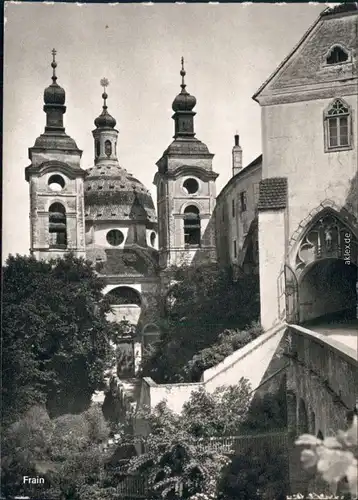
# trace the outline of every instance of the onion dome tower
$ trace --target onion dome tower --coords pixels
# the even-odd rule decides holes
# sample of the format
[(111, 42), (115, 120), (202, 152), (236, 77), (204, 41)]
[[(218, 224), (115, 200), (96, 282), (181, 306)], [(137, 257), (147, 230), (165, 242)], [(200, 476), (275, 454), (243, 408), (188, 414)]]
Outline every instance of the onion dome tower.
[(82, 153), (78, 148), (74, 140), (66, 134), (63, 122), (63, 116), (66, 111), (65, 100), (65, 90), (57, 84), (56, 66), (56, 49), (52, 49), (52, 55), (53, 59), (51, 65), (53, 72), (51, 85), (44, 90), (44, 105), (43, 109), (46, 114), (46, 124), (44, 132), (37, 138), (33, 147), (29, 149), (29, 157), (32, 164), (25, 169), (25, 177), (30, 186), (30, 205), (31, 253), (37, 257), (45, 259), (60, 256), (70, 251), (79, 256), (85, 256), (83, 180), (86, 172), (80, 168), (80, 160)]
[(214, 233), (211, 221), (215, 203), (215, 181), (218, 175), (212, 170), (212, 162), (214, 155), (210, 153), (208, 147), (195, 137), (194, 118), (196, 114), (193, 110), (196, 104), (196, 98), (187, 92), (185, 80), (186, 72), (184, 66), (184, 58), (181, 58), (181, 90), (172, 103), (174, 127), (174, 140), (164, 152), (157, 164), (158, 171), (153, 179), (157, 189), (159, 232), (159, 255), (160, 266), (164, 269), (171, 265), (177, 265), (199, 261), (214, 261), (216, 257)]
[(107, 104), (108, 95), (106, 89), (110, 83), (104, 78), (100, 81), (103, 88), (103, 106), (101, 114), (94, 120), (95, 128), (92, 133), (94, 140), (94, 166), (88, 169), (85, 184), (85, 206), (87, 255), (95, 258), (97, 262), (101, 262), (101, 274), (121, 274), (119, 261), (124, 250), (135, 247), (151, 251), (156, 247), (157, 222), (154, 204), (149, 192), (140, 181), (120, 166), (117, 155), (118, 131), (115, 127), (117, 121), (109, 114)]

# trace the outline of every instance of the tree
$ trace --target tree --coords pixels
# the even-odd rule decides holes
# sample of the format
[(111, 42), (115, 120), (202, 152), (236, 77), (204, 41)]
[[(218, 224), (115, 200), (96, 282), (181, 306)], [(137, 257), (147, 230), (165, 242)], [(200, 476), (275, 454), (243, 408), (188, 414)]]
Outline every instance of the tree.
[(142, 361), (142, 374), (150, 376), (157, 382), (173, 382), (190, 381), (190, 374), (184, 368), (194, 355), (217, 342), (221, 333), (228, 329), (242, 329), (253, 322), (258, 320), (259, 314), (259, 285), (257, 276), (242, 274), (238, 279), (234, 280), (231, 268), (221, 268), (215, 264), (205, 264), (200, 266), (172, 268), (167, 272), (167, 282), (172, 284), (166, 299), (166, 317), (161, 326), (161, 337), (154, 351)]
[(108, 439), (109, 431), (99, 408), (93, 407), (79, 415), (63, 415), (54, 419), (50, 418), (44, 406), (37, 406), (28, 410), (20, 420), (10, 425), (6, 430), (3, 437), (2, 462), (2, 495), (11, 495), (32, 494), (38, 498), (40, 493), (38, 486), (31, 492), (28, 485), (23, 486), (18, 478), (26, 475), (35, 477), (40, 476), (45, 479), (45, 485), (42, 492), (44, 498), (58, 498), (64, 500), (77, 500), (84, 499), (83, 492), (90, 488), (92, 493), (85, 498), (106, 498), (107, 489), (104, 484), (105, 464), (108, 458), (101, 445)]
[(150, 432), (145, 441), (145, 449), (143, 454), (130, 460), (128, 467), (128, 473), (135, 474), (146, 474), (148, 478), (149, 490), (149, 496), (159, 494), (166, 499), (177, 498), (192, 498), (196, 495), (204, 495), (204, 498), (215, 498), (217, 491), (217, 484), (222, 470), (231, 460), (221, 451), (210, 438), (227, 435), (235, 431), (245, 416), (248, 408), (250, 387), (245, 380), (241, 380), (237, 387), (220, 388), (211, 395), (206, 393), (203, 389), (193, 392), (189, 400), (184, 406), (181, 415), (173, 413), (167, 406), (165, 402), (160, 403), (151, 413), (145, 411), (141, 416), (149, 426)]
[(279, 446), (269, 445), (260, 439), (256, 446), (252, 444), (244, 448), (244, 452), (235, 455), (230, 463), (223, 472), (219, 485), (220, 494), (218, 495), (219, 500), (285, 500), (288, 491), (287, 474), (287, 457), (283, 449)]
[(25, 411), (36, 404), (45, 403), (51, 415), (82, 411), (89, 402), (93, 392), (103, 384), (103, 374), (110, 361), (110, 339), (115, 333), (115, 326), (107, 321), (106, 314), (110, 309), (108, 302), (102, 294), (104, 284), (96, 275), (90, 263), (68, 254), (64, 259), (57, 259), (49, 262), (39, 261), (32, 257), (10, 256), (3, 268), (3, 373), (2, 389), (3, 411), (3, 423), (10, 423), (18, 420)]
[(210, 346), (203, 349), (198, 353), (194, 355), (192, 359), (184, 366), (183, 371), (188, 379), (192, 382), (196, 382), (200, 380), (204, 371), (216, 365), (221, 362), (235, 351), (243, 347), (263, 333), (262, 326), (255, 322), (243, 330), (226, 330), (221, 334), (219, 336), (217, 342)]

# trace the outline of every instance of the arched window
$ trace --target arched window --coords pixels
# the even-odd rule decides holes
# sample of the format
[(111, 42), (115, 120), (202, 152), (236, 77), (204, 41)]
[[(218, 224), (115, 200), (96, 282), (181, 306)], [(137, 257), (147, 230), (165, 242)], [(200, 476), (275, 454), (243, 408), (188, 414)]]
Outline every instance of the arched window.
[(159, 328), (154, 324), (148, 324), (143, 328), (142, 335), (142, 340), (143, 346), (144, 348), (148, 348), (149, 346), (154, 344), (158, 341), (160, 334)]
[(192, 205), (185, 208), (184, 213), (184, 239), (186, 247), (193, 247), (200, 246), (201, 238), (201, 227), (200, 214), (199, 209), (195, 206)]
[(63, 249), (67, 247), (67, 236), (66, 217), (66, 213), (65, 209), (63, 205), (59, 203), (53, 203), (49, 209), (49, 242), (50, 248), (59, 248)]
[(327, 152), (350, 148), (351, 146), (351, 115), (349, 107), (341, 99), (336, 99), (328, 108), (325, 113), (325, 128), (326, 150)]
[(98, 157), (100, 156), (100, 141), (97, 139), (96, 138), (95, 145), (95, 156)]
[(112, 144), (110, 140), (106, 140), (105, 143), (105, 153), (107, 157), (110, 157), (112, 154)]
[(326, 59), (326, 63), (329, 65), (337, 64), (345, 62), (348, 60), (348, 54), (343, 48), (338, 45), (335, 45), (331, 50)]

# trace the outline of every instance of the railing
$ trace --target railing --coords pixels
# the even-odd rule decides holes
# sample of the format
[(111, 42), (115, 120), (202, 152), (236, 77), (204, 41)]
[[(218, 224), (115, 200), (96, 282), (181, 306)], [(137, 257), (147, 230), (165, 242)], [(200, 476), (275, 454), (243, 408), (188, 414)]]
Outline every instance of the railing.
[(116, 488), (119, 497), (140, 498), (145, 498), (148, 490), (148, 485), (147, 478), (143, 476), (127, 476), (124, 480), (119, 483)]
[(266, 433), (254, 434), (246, 434), (238, 436), (233, 436), (202, 439), (198, 440), (198, 446), (203, 450), (210, 450), (228, 454), (234, 454), (248, 449), (249, 448), (262, 448), (263, 445), (276, 445), (287, 446), (288, 442), (288, 433), (286, 429)]
[[(257, 452), (261, 452), (265, 446), (272, 446), (279, 447), (286, 453), (288, 449), (288, 433), (287, 429), (279, 429), (268, 432), (256, 434), (249, 433), (236, 436), (218, 437), (212, 438), (198, 439), (197, 444), (200, 450), (216, 451), (220, 453), (229, 454)], [(128, 476), (116, 486), (115, 499), (145, 499), (148, 489), (148, 484), (146, 476)], [(143, 445), (145, 451), (145, 440), (140, 440)]]

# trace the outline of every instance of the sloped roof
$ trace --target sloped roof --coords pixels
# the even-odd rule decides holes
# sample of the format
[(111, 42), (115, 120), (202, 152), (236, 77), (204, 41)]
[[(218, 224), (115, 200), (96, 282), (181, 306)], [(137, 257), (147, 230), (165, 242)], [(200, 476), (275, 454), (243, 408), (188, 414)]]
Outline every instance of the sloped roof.
[(286, 208), (287, 202), (287, 177), (273, 177), (265, 179), (260, 182), (260, 188), (259, 195), (258, 210), (273, 210), (282, 209)]
[(333, 7), (329, 7), (323, 10), (319, 16), (304, 34), (297, 44), (293, 48), (287, 56), (278, 66), (268, 78), (264, 82), (251, 98), (258, 102), (257, 98), (267, 86), (275, 77), (294, 55), (314, 30), (318, 24), (322, 22), (322, 18), (329, 16), (340, 15), (343, 13), (358, 13), (358, 3), (344, 3)]

